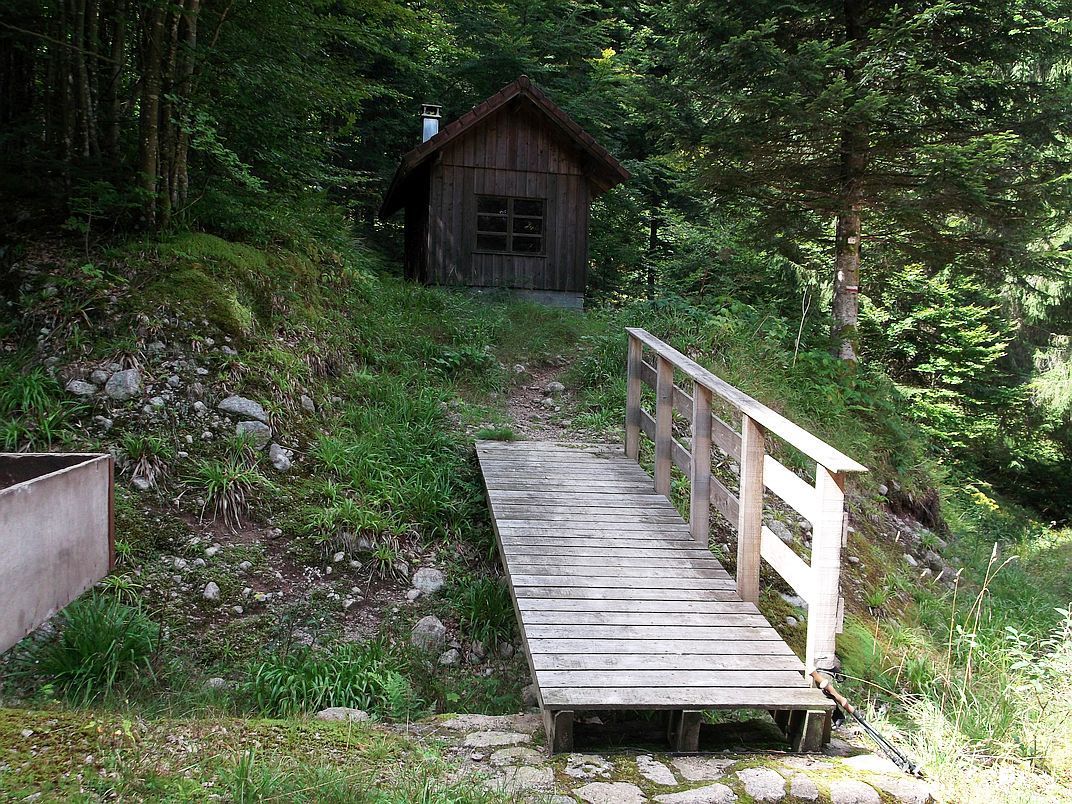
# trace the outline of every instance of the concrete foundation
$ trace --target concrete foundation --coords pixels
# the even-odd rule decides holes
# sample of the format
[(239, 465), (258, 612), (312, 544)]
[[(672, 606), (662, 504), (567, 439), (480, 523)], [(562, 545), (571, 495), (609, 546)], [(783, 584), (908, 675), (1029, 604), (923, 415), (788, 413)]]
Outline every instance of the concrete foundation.
[(114, 559), (113, 458), (109, 455), (81, 454), (4, 454), (0, 456), (0, 653), (6, 650), (110, 572)]

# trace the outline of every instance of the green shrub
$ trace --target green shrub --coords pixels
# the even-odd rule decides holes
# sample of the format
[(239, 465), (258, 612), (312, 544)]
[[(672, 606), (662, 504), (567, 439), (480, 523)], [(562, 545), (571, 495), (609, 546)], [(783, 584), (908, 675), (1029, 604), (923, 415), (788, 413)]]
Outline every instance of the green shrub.
[(117, 688), (154, 674), (151, 660), (158, 644), (159, 627), (140, 610), (104, 596), (92, 595), (70, 605), (62, 614), (61, 632), (57, 640), (41, 649), (37, 655), (38, 671), (47, 677), (73, 701), (87, 702), (105, 695)]
[(211, 507), (214, 519), (220, 519), (233, 530), (241, 527), (243, 517), (248, 514), (254, 489), (271, 487), (271, 483), (255, 469), (237, 460), (202, 460), (195, 465), (188, 480), (205, 498), (202, 514)]
[(508, 589), (500, 577), (467, 577), (450, 588), (448, 597), (465, 631), (475, 639), (490, 646), (511, 639), (515, 623), (515, 615)]
[(406, 667), (404, 660), (391, 652), (382, 641), (363, 643), (346, 643), (322, 650), (301, 648), (254, 663), (244, 690), (259, 711), (271, 716), (290, 716), (307, 711), (314, 712), (327, 707), (352, 707), (395, 718), (406, 718), (418, 712), (423, 706), (405, 675)]

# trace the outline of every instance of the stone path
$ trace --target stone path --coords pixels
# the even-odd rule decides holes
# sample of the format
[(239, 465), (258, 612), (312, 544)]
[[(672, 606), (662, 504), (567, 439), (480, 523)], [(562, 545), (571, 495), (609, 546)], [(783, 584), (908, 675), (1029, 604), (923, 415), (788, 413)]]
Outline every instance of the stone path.
[(676, 756), (663, 753), (625, 750), (613, 753), (574, 753), (549, 757), (544, 751), (542, 726), (537, 712), (507, 716), (461, 715), (426, 722), (416, 727), (418, 734), (446, 742), (445, 755), (458, 765), (457, 775), (481, 778), (489, 789), (502, 793), (513, 801), (554, 804), (645, 804), (720, 804), (803, 801), (824, 804), (880, 804), (884, 802), (926, 804), (935, 800), (929, 784), (901, 773), (890, 761), (850, 742), (851, 734), (839, 733), (827, 755), (799, 755), (771, 752)]

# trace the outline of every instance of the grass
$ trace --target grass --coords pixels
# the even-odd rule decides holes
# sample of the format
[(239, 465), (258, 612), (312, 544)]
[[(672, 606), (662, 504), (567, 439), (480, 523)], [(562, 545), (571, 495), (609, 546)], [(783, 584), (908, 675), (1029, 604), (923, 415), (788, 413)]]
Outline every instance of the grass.
[(492, 576), (464, 577), (449, 588), (447, 596), (452, 608), (457, 615), (464, 630), (473, 639), (492, 647), (511, 639), (514, 633), (515, 616), (509, 592), (503, 579)]

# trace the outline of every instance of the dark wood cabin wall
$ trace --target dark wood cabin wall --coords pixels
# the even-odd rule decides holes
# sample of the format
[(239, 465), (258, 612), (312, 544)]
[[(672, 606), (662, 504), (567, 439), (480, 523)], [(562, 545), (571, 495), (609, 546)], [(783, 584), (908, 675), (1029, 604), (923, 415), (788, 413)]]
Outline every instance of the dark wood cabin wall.
[[(427, 240), (428, 281), (440, 284), (584, 292), (587, 255), (587, 231), (590, 189), (579, 157), (553, 133), (541, 115), (523, 112), (512, 115), (501, 113), (445, 149), (430, 170)], [(539, 256), (479, 253), (475, 249), (476, 196), (485, 195), (545, 198), (545, 253)]]

